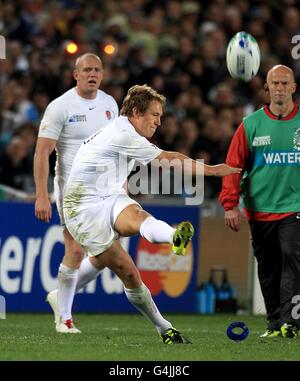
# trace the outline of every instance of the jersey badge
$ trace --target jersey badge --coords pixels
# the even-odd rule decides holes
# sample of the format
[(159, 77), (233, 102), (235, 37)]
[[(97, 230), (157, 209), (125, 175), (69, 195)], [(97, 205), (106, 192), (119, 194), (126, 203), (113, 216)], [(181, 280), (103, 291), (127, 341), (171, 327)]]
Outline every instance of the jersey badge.
[(70, 116), (68, 120), (68, 123), (72, 123), (85, 122), (87, 121), (86, 115), (75, 114), (71, 116)]
[(259, 146), (270, 145), (271, 143), (271, 137), (269, 136), (261, 136), (257, 137), (254, 137), (254, 139), (252, 143), (253, 146)]

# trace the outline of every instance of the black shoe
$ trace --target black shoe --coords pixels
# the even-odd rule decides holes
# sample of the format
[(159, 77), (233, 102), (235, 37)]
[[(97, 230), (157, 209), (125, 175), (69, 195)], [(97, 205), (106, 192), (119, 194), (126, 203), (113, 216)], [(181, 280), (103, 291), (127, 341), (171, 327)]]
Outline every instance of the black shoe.
[(170, 328), (164, 333), (160, 335), (162, 339), (162, 341), (166, 344), (191, 344), (191, 341), (190, 341), (184, 337), (181, 333), (174, 328)]

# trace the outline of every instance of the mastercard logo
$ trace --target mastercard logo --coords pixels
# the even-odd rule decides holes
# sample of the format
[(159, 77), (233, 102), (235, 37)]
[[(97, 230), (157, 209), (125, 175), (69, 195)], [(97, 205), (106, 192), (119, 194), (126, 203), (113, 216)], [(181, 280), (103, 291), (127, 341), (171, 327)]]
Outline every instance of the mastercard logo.
[(185, 291), (189, 284), (192, 275), (193, 263), (193, 250), (191, 242), (187, 247), (185, 256), (178, 256), (172, 253), (170, 244), (152, 244), (140, 236), (137, 247), (136, 265), (140, 272), (143, 281), (150, 290), (154, 297), (163, 291), (170, 297), (178, 297)]

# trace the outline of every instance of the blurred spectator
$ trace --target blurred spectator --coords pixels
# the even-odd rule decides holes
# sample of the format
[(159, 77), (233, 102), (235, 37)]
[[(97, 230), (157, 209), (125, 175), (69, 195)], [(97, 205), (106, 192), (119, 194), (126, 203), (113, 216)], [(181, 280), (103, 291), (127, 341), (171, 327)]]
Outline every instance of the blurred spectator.
[(0, 183), (10, 186), (17, 189), (24, 189), (25, 185), (24, 180), (25, 175), (30, 169), (24, 159), (25, 159), (29, 151), (28, 147), (25, 141), (20, 137), (15, 137), (6, 145), (5, 150), (0, 153)]

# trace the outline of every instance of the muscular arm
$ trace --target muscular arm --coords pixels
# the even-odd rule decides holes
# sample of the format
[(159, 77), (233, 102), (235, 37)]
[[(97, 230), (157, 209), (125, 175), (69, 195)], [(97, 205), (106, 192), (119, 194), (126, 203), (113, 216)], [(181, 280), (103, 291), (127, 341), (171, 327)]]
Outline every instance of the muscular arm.
[(47, 222), (51, 219), (52, 215), (51, 210), (51, 205), (49, 200), (48, 189), (49, 165), (49, 157), (54, 149), (56, 144), (56, 140), (47, 138), (40, 137), (37, 141), (34, 159), (34, 177), (36, 188), (36, 192), (35, 213), (36, 217), (41, 220)]
[(160, 160), (162, 165), (164, 160), (168, 162), (173, 161), (172, 165), (177, 166), (176, 163), (178, 163), (178, 167), (184, 168), (184, 161), (187, 160), (191, 161), (191, 167), (191, 175), (198, 175), (202, 173), (206, 176), (226, 176), (230, 174), (236, 173), (240, 173), (241, 170), (238, 168), (233, 168), (223, 163), (224, 164), (213, 165), (209, 165), (203, 164), (184, 155), (178, 152), (167, 151), (163, 151), (156, 159)]

